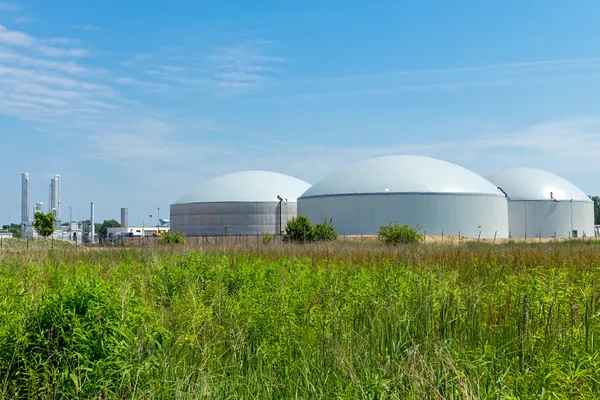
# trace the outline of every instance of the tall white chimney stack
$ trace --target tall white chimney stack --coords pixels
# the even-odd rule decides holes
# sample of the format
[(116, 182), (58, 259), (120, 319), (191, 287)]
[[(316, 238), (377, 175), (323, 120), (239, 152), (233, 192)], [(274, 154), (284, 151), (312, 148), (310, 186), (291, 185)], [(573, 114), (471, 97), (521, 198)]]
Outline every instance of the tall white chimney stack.
[(30, 225), (29, 208), (29, 173), (22, 173), (22, 194), (21, 217), (21, 225)]
[(60, 219), (61, 215), (60, 210), (61, 212), (60, 206), (61, 200), (60, 195), (61, 197), (61, 179), (60, 175), (56, 174), (51, 180), (50, 191), (50, 210), (54, 212), (56, 219)]
[(95, 235), (94, 216), (94, 202), (91, 202), (91, 209), (90, 228), (90, 242), (94, 243)]

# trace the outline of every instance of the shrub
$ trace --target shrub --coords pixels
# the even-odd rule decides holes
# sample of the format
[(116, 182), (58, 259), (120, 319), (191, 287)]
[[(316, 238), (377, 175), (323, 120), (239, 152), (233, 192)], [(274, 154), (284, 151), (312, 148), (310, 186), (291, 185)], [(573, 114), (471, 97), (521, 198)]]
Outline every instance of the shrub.
[(183, 244), (184, 242), (183, 234), (180, 233), (167, 231), (167, 232), (162, 233), (162, 237), (161, 242), (167, 244)]
[(297, 242), (301, 243), (308, 242), (313, 242), (315, 237), (314, 228), (309, 218), (305, 216), (297, 216), (290, 219), (286, 225), (283, 239), (286, 241)]
[(397, 222), (393, 222), (386, 226), (379, 227), (378, 232), (378, 239), (387, 244), (402, 244), (417, 243), (423, 240), (424, 236), (418, 233), (418, 227), (414, 228), (406, 224), (401, 225)]
[(272, 241), (273, 237), (269, 232), (265, 232), (262, 236), (262, 241), (264, 245), (268, 244)]
[(332, 219), (330, 218), (328, 222), (326, 218), (322, 223), (314, 225), (314, 232), (315, 240), (320, 241), (331, 241), (337, 239), (337, 233), (336, 229), (332, 224)]

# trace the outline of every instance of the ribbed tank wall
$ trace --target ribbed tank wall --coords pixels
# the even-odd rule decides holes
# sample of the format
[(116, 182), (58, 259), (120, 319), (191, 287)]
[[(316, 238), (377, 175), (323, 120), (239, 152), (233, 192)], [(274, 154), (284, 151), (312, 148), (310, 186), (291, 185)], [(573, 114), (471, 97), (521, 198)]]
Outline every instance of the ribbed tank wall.
[(572, 237), (575, 229), (578, 238), (582, 236), (584, 232), (588, 236), (594, 236), (594, 207), (592, 202), (586, 202), (563, 200), (564, 201), (532, 200), (528, 201), (508, 201), (509, 217), (509, 228), (511, 236), (515, 238), (536, 237), (548, 238), (552, 237), (565, 238)]
[(506, 198), (500, 196), (460, 194), (393, 194), (346, 195), (298, 198), (298, 214), (308, 216), (314, 223), (331, 218), (340, 235), (375, 235), (379, 227), (395, 221), (415, 227), (420, 225), (421, 233), (425, 232), (429, 235), (459, 235), (470, 237), (478, 237), (481, 232), (481, 238), (508, 238), (508, 214)]
[[(170, 206), (171, 231), (183, 232), (187, 236), (217, 236), (226, 234), (235, 235), (260, 235), (266, 233), (275, 234), (279, 233), (279, 202), (217, 202), (215, 203), (202, 203), (174, 204)], [(296, 215), (297, 203), (293, 202), (282, 203), (281, 218), (281, 228), (285, 229), (288, 220)]]

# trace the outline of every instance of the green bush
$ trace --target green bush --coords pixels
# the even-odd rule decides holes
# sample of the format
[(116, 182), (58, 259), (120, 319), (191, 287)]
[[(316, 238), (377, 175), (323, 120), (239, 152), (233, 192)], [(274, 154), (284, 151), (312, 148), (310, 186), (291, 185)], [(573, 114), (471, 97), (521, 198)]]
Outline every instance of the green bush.
[(51, 212), (46, 214), (40, 212), (36, 212), (34, 218), (33, 226), (36, 231), (40, 236), (45, 237), (49, 237), (54, 233), (55, 229), (54, 225), (55, 223), (55, 215)]
[(337, 239), (337, 232), (336, 228), (332, 224), (332, 219), (330, 218), (328, 222), (326, 218), (322, 223), (314, 225), (314, 235), (316, 241), (331, 241)]
[(265, 232), (262, 236), (262, 241), (264, 245), (268, 244), (272, 241), (273, 237), (269, 232)]
[(183, 244), (184, 242), (183, 234), (180, 233), (167, 231), (168, 232), (161, 233), (162, 237), (161, 241), (166, 244)]
[(406, 224), (400, 225), (397, 221), (384, 226), (379, 227), (378, 232), (378, 239), (386, 244), (408, 244), (421, 242), (424, 238), (424, 236), (418, 233), (418, 227), (414, 228)]
[(307, 242), (313, 242), (315, 238), (314, 228), (309, 218), (305, 216), (297, 216), (290, 219), (286, 225), (283, 238), (285, 242), (286, 241), (302, 243)]

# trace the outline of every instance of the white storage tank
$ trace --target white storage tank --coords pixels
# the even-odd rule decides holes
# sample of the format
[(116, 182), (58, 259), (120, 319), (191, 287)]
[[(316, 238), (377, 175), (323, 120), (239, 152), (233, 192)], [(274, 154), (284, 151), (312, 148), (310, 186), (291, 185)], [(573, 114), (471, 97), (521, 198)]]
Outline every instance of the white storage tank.
[(507, 202), (504, 194), (484, 178), (465, 168), (445, 161), (424, 156), (406, 155), (395, 155), (370, 159), (351, 165), (336, 172), (317, 183), (305, 192), (298, 200), (298, 214), (307, 216), (315, 223), (331, 218), (340, 235), (375, 235), (379, 227), (395, 221), (415, 227), (420, 226), (421, 232), (430, 235), (459, 235), (469, 237), (494, 238), (508, 238), (508, 225)]
[(486, 176), (489, 181), (505, 192), (508, 197), (509, 227), (511, 237), (518, 238), (530, 237), (535, 238), (539, 237), (546, 238), (552, 237), (565, 238), (571, 237), (594, 236), (594, 206), (592, 200), (579, 188), (565, 179), (552, 173), (543, 170), (532, 168), (511, 168), (506, 170)]
[(171, 231), (183, 233), (187, 236), (254, 235), (260, 235), (265, 233), (279, 234), (280, 228), (284, 230), (288, 220), (297, 214), (297, 197), (309, 188), (310, 184), (302, 180), (283, 174), (267, 171), (243, 171), (224, 175), (208, 180), (201, 184), (190, 193), (186, 194), (170, 206)]

